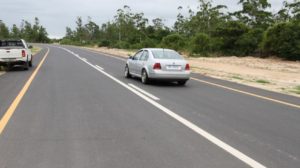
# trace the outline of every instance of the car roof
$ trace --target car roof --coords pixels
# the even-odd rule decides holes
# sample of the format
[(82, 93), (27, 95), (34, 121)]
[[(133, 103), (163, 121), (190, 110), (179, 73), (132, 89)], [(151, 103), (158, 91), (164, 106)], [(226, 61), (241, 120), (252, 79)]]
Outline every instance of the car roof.
[(173, 51), (175, 50), (163, 48), (144, 48), (140, 50), (162, 50)]

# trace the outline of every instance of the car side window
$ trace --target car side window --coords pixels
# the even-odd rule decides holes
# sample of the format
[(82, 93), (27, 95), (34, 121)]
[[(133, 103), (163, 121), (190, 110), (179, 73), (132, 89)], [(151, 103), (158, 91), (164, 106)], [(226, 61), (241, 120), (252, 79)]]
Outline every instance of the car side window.
[(149, 55), (148, 51), (144, 51), (142, 56), (140, 58), (141, 61), (147, 61), (149, 56)]
[(138, 54), (137, 52), (133, 58), (133, 60), (139, 60), (139, 59), (141, 56), (143, 52), (144, 51), (139, 51)]

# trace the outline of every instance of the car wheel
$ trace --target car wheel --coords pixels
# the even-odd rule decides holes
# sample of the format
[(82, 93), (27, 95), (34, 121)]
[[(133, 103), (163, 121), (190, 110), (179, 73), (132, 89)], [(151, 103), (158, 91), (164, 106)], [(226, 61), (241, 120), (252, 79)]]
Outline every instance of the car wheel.
[(33, 66), (32, 61), (33, 61), (31, 56), (31, 59), (29, 63), (29, 67), (32, 67)]
[(29, 68), (29, 62), (27, 60), (24, 64), (24, 70), (28, 70)]
[(184, 80), (182, 81), (177, 81), (178, 85), (181, 86), (185, 85), (187, 81), (188, 80)]
[(128, 65), (125, 66), (125, 72), (124, 70), (125, 76), (126, 78), (130, 78), (131, 76), (131, 74), (130, 74)]
[(141, 80), (143, 84), (148, 84), (149, 82), (148, 74), (147, 74), (146, 70), (142, 70)]

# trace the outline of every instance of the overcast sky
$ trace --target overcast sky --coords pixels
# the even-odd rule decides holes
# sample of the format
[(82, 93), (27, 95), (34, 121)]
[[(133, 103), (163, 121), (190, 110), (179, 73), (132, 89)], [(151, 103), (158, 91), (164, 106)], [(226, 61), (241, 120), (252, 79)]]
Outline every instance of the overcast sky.
[[(63, 37), (65, 34), (65, 29), (67, 25), (73, 29), (75, 26), (75, 21), (77, 16), (81, 16), (85, 21), (89, 15), (95, 23), (100, 24), (114, 19), (112, 18), (116, 13), (117, 9), (121, 8), (125, 5), (129, 5), (134, 12), (144, 12), (147, 18), (151, 19), (159, 17), (164, 19), (165, 23), (169, 26), (173, 25), (178, 12), (177, 7), (181, 6), (185, 8), (190, 7), (196, 10), (199, 3), (198, 0), (1, 0), (0, 5), (0, 19), (10, 27), (14, 24), (20, 25), (22, 19), (27, 20), (33, 23), (34, 17), (38, 17), (41, 23), (47, 30), (51, 38), (56, 37)], [(241, 7), (237, 4), (238, 0), (214, 0), (214, 4), (223, 4), (228, 6), (229, 10), (234, 11)], [(271, 11), (276, 11), (281, 8), (283, 0), (268, 0), (272, 5)]]

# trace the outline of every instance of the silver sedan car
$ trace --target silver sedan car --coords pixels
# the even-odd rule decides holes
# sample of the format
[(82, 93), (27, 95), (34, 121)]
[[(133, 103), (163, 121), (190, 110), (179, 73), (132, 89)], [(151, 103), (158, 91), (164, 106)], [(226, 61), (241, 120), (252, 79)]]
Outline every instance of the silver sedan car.
[(128, 78), (132, 77), (132, 76), (141, 78), (142, 83), (147, 84), (151, 80), (161, 80), (165, 81), (176, 82), (180, 85), (184, 85), (189, 80), (191, 71), (190, 70), (190, 66), (184, 58), (174, 50), (157, 48), (146, 48), (138, 51), (134, 56), (130, 56), (126, 63), (125, 70), (125, 76)]

